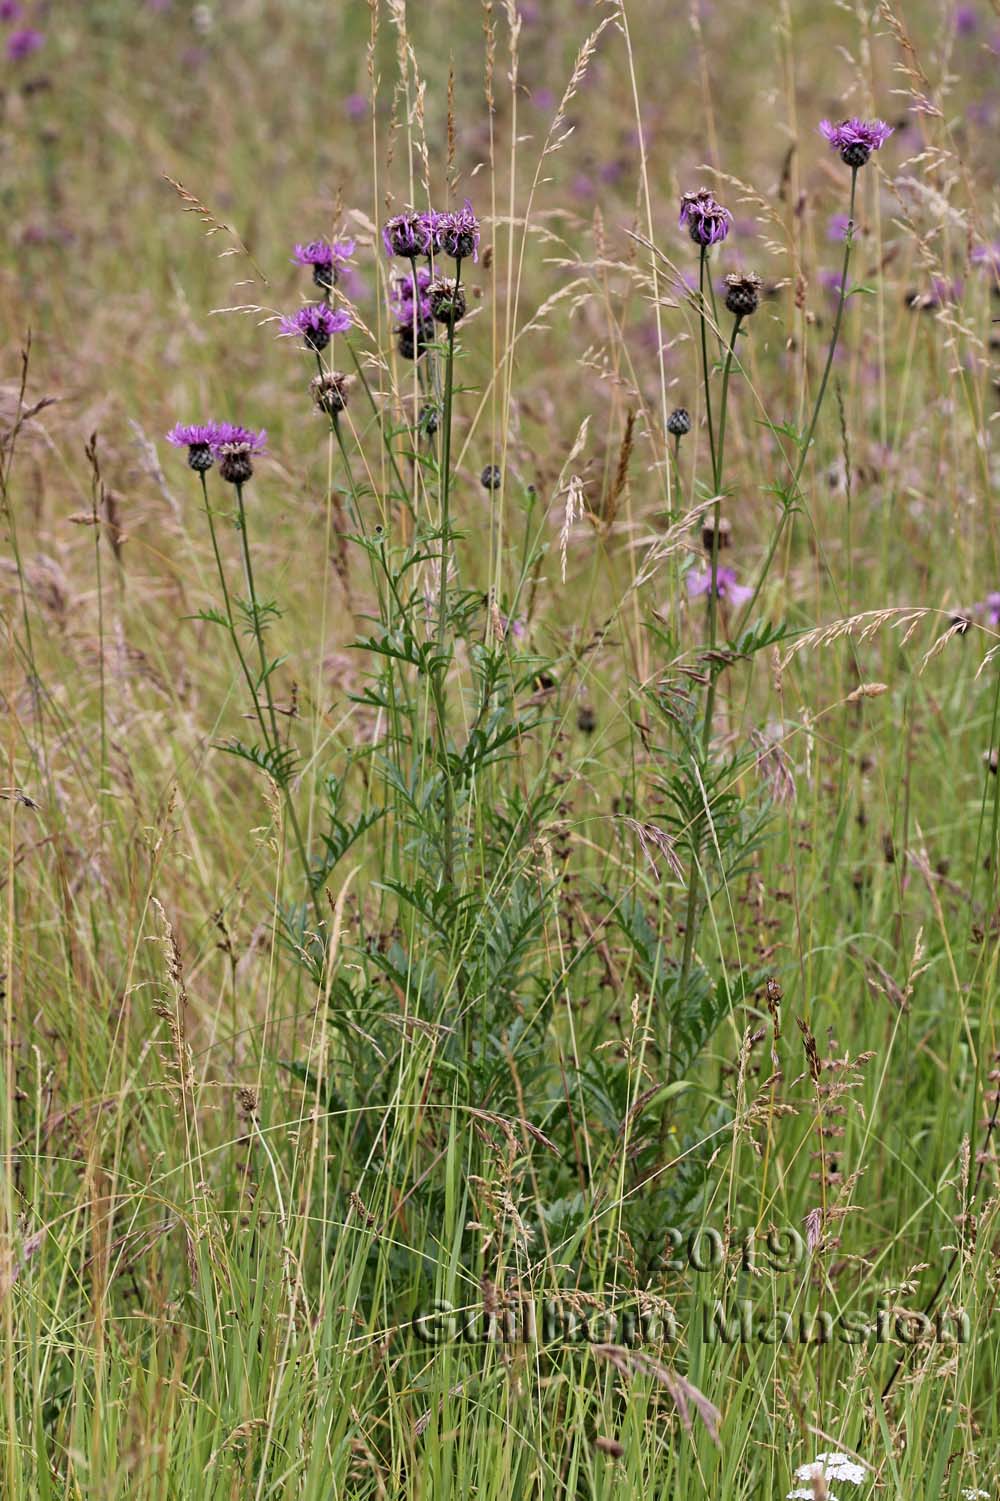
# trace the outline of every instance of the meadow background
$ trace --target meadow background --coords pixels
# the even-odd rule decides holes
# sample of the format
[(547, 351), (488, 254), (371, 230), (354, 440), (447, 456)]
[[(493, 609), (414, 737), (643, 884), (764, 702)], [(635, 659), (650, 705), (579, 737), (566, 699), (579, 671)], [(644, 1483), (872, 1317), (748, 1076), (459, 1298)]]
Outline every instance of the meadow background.
[[(846, 1452), (864, 1478), (805, 1480), (804, 1496), (997, 1496), (1000, 1483), (996, 1138), (1000, 690), (997, 525), (1000, 10), (992, 3), (753, 4), (270, 0), (26, 3), (2, 8), (0, 322), (3, 1049), (0, 1388), (4, 1498), (469, 1497), (784, 1497), (817, 1453)], [(441, 444), (411, 430), (444, 368), (440, 346), (415, 367), (397, 353), (379, 226), (399, 208), (458, 205), (467, 195), (483, 225), (456, 360), (446, 654), (432, 661), (440, 577)], [(249, 698), (226, 629), (202, 490), (166, 430), (211, 417), (268, 429), (245, 496), (256, 583), (263, 600), (285, 765), (255, 766)], [(718, 649), (707, 652), (703, 528), (714, 497), (704, 409), (695, 247), (677, 224), (680, 193), (710, 186), (735, 218), (710, 272), (757, 270), (765, 285), (730, 382), (721, 562), (758, 595), (748, 612), (720, 604)], [(355, 381), (337, 435), (308, 392), (316, 363), (274, 321), (314, 295), (292, 245), (336, 233), (358, 241), (344, 292), (358, 325), (332, 348)], [(965, 1311), (968, 1342), (795, 1342), (706, 1340), (697, 1308), (716, 1299), (808, 1315)], [(886, 119), (895, 133), (859, 174), (849, 298), (802, 485), (789, 487), (835, 320), (851, 176), (816, 127), (849, 114)], [(482, 1318), (555, 1296), (592, 1330), (523, 1341), (420, 1340), (411, 1320), (438, 1305)], [(231, 490), (210, 472), (208, 493), (234, 598), (244, 591)], [(682, 1324), (679, 1339), (627, 1342), (593, 1316), (611, 1305)], [(728, 327), (716, 305), (707, 334), (714, 396)], [(718, 674), (712, 733), (701, 744), (706, 678)], [(677, 406), (693, 421), (678, 445), (664, 427)], [(312, 875), (298, 862), (288, 809), (299, 823)]]

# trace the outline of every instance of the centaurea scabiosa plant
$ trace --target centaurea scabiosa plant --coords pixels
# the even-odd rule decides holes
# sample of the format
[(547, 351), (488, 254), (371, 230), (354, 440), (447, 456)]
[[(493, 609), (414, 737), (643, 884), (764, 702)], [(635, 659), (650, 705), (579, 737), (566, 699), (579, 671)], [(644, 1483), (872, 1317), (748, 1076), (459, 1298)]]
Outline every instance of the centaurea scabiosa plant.
[(723, 242), (728, 235), (732, 220), (730, 211), (717, 202), (711, 190), (703, 188), (682, 194), (678, 226), (687, 229), (691, 238), (699, 247), (699, 312), (702, 358), (706, 403), (706, 418), (713, 471), (715, 466), (715, 441), (710, 389), (708, 379), (708, 322), (705, 298), (705, 287), (709, 248)]
[[(451, 562), (451, 455), (456, 327), (466, 307), (461, 281), (463, 261), (479, 258), (480, 224), (468, 199), (460, 210), (445, 212), (403, 213), (388, 219), (381, 234), (387, 255), (410, 261), (410, 275), (395, 293), (398, 306), (400, 353), (416, 360), (433, 337), (433, 318), (440, 320), (447, 329), (442, 418), (439, 428), (439, 457), (438, 468), (440, 552), (436, 644), (431, 680), (443, 765), (447, 763), (447, 730), (444, 683), (448, 660), (448, 581)], [(444, 875), (446, 887), (454, 881), (454, 810), (450, 774), (444, 770)], [(455, 262), (454, 279), (425, 279), (416, 259), (420, 256), (446, 255)], [(415, 371), (414, 430), (418, 425), (418, 385)], [(408, 309), (411, 321), (404, 321)]]
[(770, 570), (785, 524), (798, 496), (800, 482), (815, 433), (838, 343), (848, 292), (848, 276), (855, 232), (855, 211), (858, 173), (874, 152), (880, 150), (892, 132), (892, 128), (880, 120), (868, 121), (852, 118), (835, 125), (826, 119), (820, 122), (818, 130), (851, 170), (848, 213), (844, 239), (844, 251), (835, 316), (825, 363), (808, 427), (798, 443), (799, 453), (783, 509), (771, 537), (767, 553), (743, 619), (748, 619)]
[[(266, 452), (267, 432), (227, 422), (212, 421), (205, 423), (175, 425), (166, 436), (171, 445), (187, 449), (188, 464), (198, 475), (223, 602), (224, 615), (208, 614), (202, 617), (226, 629), (251, 699), (263, 743), (263, 752), (249, 750), (238, 742), (230, 749), (264, 769), (282, 792), (288, 821), (306, 880), (317, 925), (323, 920), (303, 835), (292, 796), (291, 780), (292, 756), (280, 738), (271, 684), (275, 663), (267, 660), (263, 621), (274, 609), (259, 602), (255, 586), (243, 490), (254, 474), (253, 460)], [(220, 478), (235, 488), (237, 507), (235, 522), (239, 535), (247, 600), (233, 599), (208, 493), (207, 472), (217, 465)], [(236, 612), (242, 615), (256, 643), (260, 663), (259, 674), (253, 671), (244, 652)]]
[[(718, 432), (714, 430), (708, 349), (708, 315), (705, 292), (709, 248), (726, 238), (733, 218), (706, 188), (682, 195), (680, 226), (686, 227), (700, 251), (699, 310), (703, 377), (714, 496), (710, 537), (710, 564), (705, 573), (687, 581), (691, 596), (707, 595), (707, 680), (701, 738), (701, 758), (706, 763), (710, 749), (719, 666), (716, 661), (717, 624), (720, 600), (737, 605), (752, 592), (738, 585), (732, 569), (719, 569), (720, 539), (723, 533), (721, 511), (729, 386), (737, 339), (743, 320), (757, 312), (762, 281), (754, 272), (732, 273), (725, 278), (725, 306), (734, 319), (724, 362), (720, 398)], [(682, 989), (688, 978), (696, 933), (700, 859), (698, 837), (692, 839), (684, 949), (681, 973)]]

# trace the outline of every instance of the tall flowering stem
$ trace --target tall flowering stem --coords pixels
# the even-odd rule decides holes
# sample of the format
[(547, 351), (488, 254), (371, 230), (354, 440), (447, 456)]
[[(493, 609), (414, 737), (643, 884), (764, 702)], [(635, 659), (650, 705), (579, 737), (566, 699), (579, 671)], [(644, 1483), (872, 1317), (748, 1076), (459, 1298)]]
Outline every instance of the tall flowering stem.
[(707, 335), (707, 308), (705, 294), (708, 246), (703, 244), (700, 249), (699, 292), (699, 314), (703, 377), (711, 462), (714, 476), (716, 468), (716, 455), (710, 385), (710, 372), (708, 360)]
[[(443, 667), (447, 628), (447, 583), (450, 548), (450, 482), (455, 336), (456, 321), (452, 318), (448, 324), (448, 338), (443, 405), (443, 423), (440, 476), (441, 514), (441, 556), (438, 622), (438, 639), (439, 665), (435, 672), (435, 690), (441, 733), (445, 735)], [(445, 770), (444, 785), (445, 849), (444, 872), (446, 886), (451, 886), (454, 876), (454, 818), (453, 795), (449, 772)], [(456, 256), (455, 295), (457, 299), (461, 282), (462, 258)], [(446, 753), (446, 746), (442, 744), (442, 754)]]
[[(723, 371), (718, 439), (715, 455), (713, 481), (715, 496), (714, 500), (708, 612), (709, 644), (710, 658), (714, 651), (716, 643), (719, 583), (718, 564), (721, 529), (721, 500), (729, 384), (736, 342), (743, 314), (736, 313)], [(707, 755), (711, 734), (717, 676), (710, 663), (703, 734), (703, 748)]]
[[(258, 687), (262, 686), (271, 732), (271, 743), (275, 752), (280, 748), (280, 740), (261, 623), (261, 612), (255, 588), (243, 495), (243, 484), (237, 483), (234, 487), (236, 492), (238, 527), (240, 533), (243, 564), (253, 633), (257, 644), (260, 662), (260, 678)], [(323, 916), (316, 891), (304, 840), (290, 790), (285, 788), (286, 812), (306, 879), (315, 918), (319, 927), (323, 921)], [(257, 713), (267, 737), (257, 688), (251, 682), (251, 689)]]
[(199, 474), (202, 490), (203, 502), (222, 594), (228, 632), (251, 697), (256, 715), (266, 744), (270, 743), (269, 730), (263, 714), (257, 687), (241, 646), (232, 608), (232, 604), (207, 489), (206, 473), (203, 469)]
[[(441, 502), (442, 563), (441, 570), (438, 631), (439, 644), (443, 649), (446, 632), (446, 609), (448, 546), (450, 538), (450, 480), (455, 330), (455, 320), (448, 323), (448, 338), (443, 405), (443, 423), (440, 484)], [(462, 262), (459, 258), (456, 262), (455, 289), (456, 298), (460, 287)]]
[(849, 212), (841, 279), (836, 313), (824, 369), (809, 425), (802, 445), (790, 488), (790, 500), (782, 512), (772, 536), (762, 568), (741, 620), (741, 624), (749, 618), (770, 570), (787, 519), (791, 511), (791, 502), (796, 496), (821, 411), (838, 342), (847, 295), (847, 282), (855, 229), (855, 208), (858, 165), (852, 165)]
[[(703, 755), (707, 756), (711, 739), (717, 677), (713, 663), (717, 632), (719, 581), (719, 546), (721, 530), (721, 495), (729, 385), (736, 341), (743, 315), (736, 313), (724, 367), (720, 405), (718, 445), (712, 444), (714, 504), (708, 599), (708, 642), (709, 664), (702, 738)], [(697, 847), (692, 852), (687, 884), (688, 888), (684, 944), (680, 984), (683, 991), (690, 971), (697, 925), (697, 906), (701, 875)], [(702, 315), (703, 358), (705, 349), (705, 319)], [(703, 247), (702, 264), (704, 268), (705, 252)], [(706, 360), (706, 399), (707, 395), (707, 364)]]

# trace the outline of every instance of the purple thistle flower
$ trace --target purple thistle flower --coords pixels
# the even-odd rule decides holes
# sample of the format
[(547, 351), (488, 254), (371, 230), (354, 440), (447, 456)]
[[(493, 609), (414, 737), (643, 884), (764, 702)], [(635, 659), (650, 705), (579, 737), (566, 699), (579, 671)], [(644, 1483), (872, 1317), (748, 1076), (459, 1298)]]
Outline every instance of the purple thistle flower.
[(829, 219), (827, 227), (827, 239), (833, 241), (842, 241), (846, 239), (851, 220), (847, 214), (835, 214)]
[(325, 303), (305, 305), (294, 314), (281, 318), (281, 337), (301, 336), (307, 347), (317, 353), (327, 347), (333, 334), (346, 332), (351, 326), (351, 316), (343, 309), (333, 310)]
[[(405, 275), (393, 278), (390, 294), (392, 312), (400, 323), (412, 324), (414, 319), (414, 303), (415, 293), (413, 274), (407, 273)], [(426, 267), (416, 267), (416, 290), (419, 318), (423, 321), (430, 320), (432, 315), (429, 298), (427, 294), (433, 279), (430, 270)]]
[(978, 14), (973, 6), (966, 4), (959, 4), (955, 11), (954, 19), (956, 34), (965, 36), (972, 35), (977, 31), (979, 22)]
[(873, 151), (879, 150), (893, 132), (893, 128), (881, 120), (866, 121), (853, 117), (835, 124), (828, 120), (822, 120), (817, 128), (834, 149), (838, 150), (843, 161), (856, 170), (868, 161)]
[(716, 201), (710, 189), (702, 188), (695, 192), (682, 194), (679, 227), (687, 227), (692, 240), (703, 248), (723, 241), (728, 234), (732, 219), (731, 213)]
[(255, 432), (240, 425), (226, 422), (211, 424), (215, 431), (213, 447), (218, 454), (227, 446), (239, 446), (245, 448), (250, 453), (256, 455), (263, 454), (266, 450), (267, 432), (263, 429)]
[[(753, 592), (751, 588), (737, 584), (735, 570), (724, 566), (718, 566), (716, 572), (716, 598), (738, 607), (751, 598)], [(709, 595), (711, 591), (711, 569), (707, 568), (697, 573), (689, 572), (687, 576), (687, 586), (689, 594), (692, 598)]]
[(411, 316), (409, 321), (402, 319), (398, 322), (396, 331), (397, 339), (397, 348), (401, 358), (412, 361), (420, 358), (430, 343), (434, 340), (435, 332), (433, 320), (421, 313), (416, 322), (416, 328)]
[(197, 472), (203, 473), (210, 468), (216, 460), (231, 450), (240, 452), (248, 462), (248, 456), (264, 452), (266, 444), (266, 431), (255, 432), (235, 424), (213, 421), (199, 424), (176, 424), (166, 435), (168, 442), (177, 447), (188, 447), (188, 465)]
[(1000, 238), (989, 244), (985, 244), (974, 247), (970, 255), (970, 260), (972, 264), (979, 266), (994, 274), (1000, 274)]
[(18, 19), (22, 13), (22, 6), (19, 0), (0, 0), (0, 22), (5, 23), (10, 23)]
[(470, 258), (477, 262), (480, 239), (480, 224), (474, 213), (470, 200), (466, 199), (462, 209), (434, 215), (431, 225), (432, 240), (435, 249), (459, 261)]
[(348, 95), (344, 105), (346, 116), (353, 121), (358, 121), (364, 119), (368, 112), (368, 101), (363, 94), (356, 92)]
[(413, 211), (408, 211), (391, 217), (385, 224), (382, 231), (383, 244), (389, 258), (397, 256), (411, 260), (422, 254), (430, 254), (432, 247), (432, 220), (434, 216)]
[(6, 53), (8, 60), (15, 62), (25, 60), (43, 46), (45, 38), (42, 32), (32, 27), (26, 27), (13, 32), (7, 40)]
[(354, 239), (345, 239), (331, 242), (321, 238), (304, 245), (296, 243), (292, 257), (295, 263), (313, 268), (313, 282), (322, 289), (329, 290), (337, 283), (339, 270), (354, 254), (356, 246)]
[(176, 447), (188, 447), (188, 462), (191, 468), (198, 472), (203, 472), (210, 468), (214, 462), (220, 424), (213, 422), (204, 424), (176, 424), (166, 435), (167, 441)]
[(217, 445), (215, 452), (219, 460), (219, 475), (225, 481), (239, 487), (248, 482), (253, 473), (252, 457), (265, 451), (266, 433), (263, 429), (256, 433), (239, 425), (224, 423), (217, 425)]
[(992, 592), (987, 595), (982, 607), (986, 612), (990, 625), (994, 627), (1000, 626), (1000, 592)]

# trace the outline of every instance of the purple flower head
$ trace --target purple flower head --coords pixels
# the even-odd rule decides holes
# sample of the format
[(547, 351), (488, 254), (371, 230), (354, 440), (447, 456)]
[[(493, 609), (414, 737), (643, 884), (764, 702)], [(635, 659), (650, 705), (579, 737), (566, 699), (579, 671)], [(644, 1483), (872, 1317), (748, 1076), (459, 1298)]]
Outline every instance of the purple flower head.
[(201, 424), (176, 424), (166, 435), (167, 441), (175, 446), (203, 446), (210, 447), (214, 446), (216, 432), (220, 424), (212, 422)]
[(430, 254), (432, 247), (432, 222), (434, 215), (408, 211), (391, 217), (383, 227), (382, 236), (386, 253), (390, 258), (397, 256), (411, 260), (422, 254)]
[(215, 461), (228, 455), (234, 460), (240, 458), (243, 468), (249, 469), (246, 479), (252, 471), (249, 461), (250, 456), (265, 451), (266, 434), (264, 430), (256, 432), (234, 424), (213, 421), (201, 424), (177, 424), (166, 434), (168, 442), (177, 447), (187, 447), (189, 467), (202, 474), (211, 467)]
[(841, 272), (832, 268), (822, 268), (818, 273), (817, 279), (819, 283), (828, 294), (835, 298), (839, 297), (843, 284), (843, 280)]
[(462, 210), (433, 215), (432, 232), (434, 248), (458, 261), (469, 258), (478, 261), (478, 251), (480, 240), (480, 224), (474, 213), (470, 200), (466, 199)]
[(353, 121), (358, 121), (364, 119), (368, 112), (368, 101), (363, 94), (356, 92), (348, 95), (344, 105), (346, 116)]
[[(716, 572), (716, 597), (737, 607), (751, 598), (753, 592), (751, 588), (737, 584), (735, 571), (726, 566), (718, 566)], [(707, 568), (697, 573), (691, 572), (687, 574), (687, 586), (690, 597), (707, 596), (711, 593), (711, 569)]]
[(22, 6), (19, 0), (0, 0), (0, 22), (6, 23), (10, 23), (18, 19), (22, 13)]
[(987, 618), (991, 626), (995, 627), (1000, 626), (1000, 592), (992, 592), (987, 595), (982, 607), (986, 612)]
[(932, 276), (933, 295), (938, 304), (950, 302), (957, 303), (961, 301), (964, 290), (964, 283), (961, 278), (955, 279), (944, 278), (939, 276)]
[(15, 62), (25, 60), (43, 46), (45, 38), (43, 33), (33, 27), (24, 27), (10, 34), (7, 42), (6, 51), (8, 60)]
[(333, 334), (346, 332), (351, 326), (351, 316), (343, 309), (333, 310), (325, 303), (303, 306), (293, 315), (281, 318), (281, 337), (301, 336), (307, 347), (317, 353), (327, 347)]
[(266, 433), (263, 429), (256, 433), (239, 425), (225, 423), (217, 425), (215, 454), (219, 461), (219, 474), (224, 481), (239, 486), (246, 484), (253, 475), (252, 457), (265, 451)]
[(176, 447), (187, 447), (189, 466), (198, 472), (203, 472), (210, 468), (214, 462), (220, 424), (213, 422), (202, 424), (176, 424), (166, 435), (167, 441)]
[(977, 245), (971, 252), (970, 260), (974, 265), (979, 266), (996, 275), (1000, 275), (1000, 240), (996, 240), (990, 244)]
[(854, 117), (835, 124), (828, 120), (822, 120), (817, 128), (834, 149), (838, 150), (843, 161), (854, 169), (858, 169), (868, 161), (873, 151), (879, 150), (893, 132), (893, 128), (881, 120), (867, 121)]
[(339, 270), (353, 255), (356, 247), (354, 239), (346, 239), (330, 242), (322, 238), (304, 245), (296, 243), (292, 259), (298, 264), (312, 267), (314, 284), (326, 290), (330, 289), (337, 283)]
[(827, 227), (827, 239), (833, 241), (842, 241), (846, 239), (851, 220), (847, 214), (835, 214), (829, 219)]
[[(390, 294), (392, 312), (399, 322), (412, 324), (414, 319), (414, 310), (415, 288), (412, 274), (407, 274), (393, 278)], [(419, 306), (418, 311), (420, 319), (428, 321), (431, 317), (430, 301), (427, 294), (433, 279), (430, 271), (426, 266), (416, 267), (416, 294)]]
[(682, 194), (679, 226), (688, 228), (691, 238), (696, 244), (705, 247), (722, 242), (728, 234), (732, 219), (731, 213), (716, 201), (710, 189), (702, 188), (695, 192)]
[(251, 454), (256, 455), (263, 454), (266, 450), (267, 430), (254, 431), (237, 424), (227, 423), (211, 423), (215, 434), (213, 444), (215, 450), (218, 454), (226, 447), (243, 447)]
[(956, 9), (954, 15), (954, 21), (956, 34), (966, 36), (974, 34), (978, 30), (979, 19), (976, 9), (968, 4), (959, 4)]

